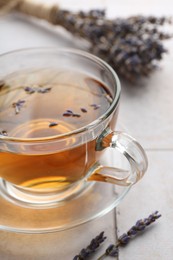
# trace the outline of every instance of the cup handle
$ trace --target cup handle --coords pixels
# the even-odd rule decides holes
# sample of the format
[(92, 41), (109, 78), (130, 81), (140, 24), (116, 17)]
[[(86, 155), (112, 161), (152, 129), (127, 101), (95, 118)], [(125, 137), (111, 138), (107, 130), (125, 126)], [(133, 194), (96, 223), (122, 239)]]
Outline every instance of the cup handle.
[(128, 171), (119, 168), (103, 166), (98, 163), (95, 166), (94, 170), (88, 178), (87, 181), (101, 181), (115, 184), (123, 186), (128, 186), (133, 184), (137, 182), (143, 176), (146, 171), (148, 166), (148, 162), (147, 157), (144, 150), (140, 144), (133, 138), (125, 133), (121, 132), (114, 132), (107, 128), (98, 138), (96, 144), (96, 151), (100, 151), (106, 148), (112, 148), (117, 149), (120, 153), (124, 155), (128, 161), (130, 165), (130, 170)]

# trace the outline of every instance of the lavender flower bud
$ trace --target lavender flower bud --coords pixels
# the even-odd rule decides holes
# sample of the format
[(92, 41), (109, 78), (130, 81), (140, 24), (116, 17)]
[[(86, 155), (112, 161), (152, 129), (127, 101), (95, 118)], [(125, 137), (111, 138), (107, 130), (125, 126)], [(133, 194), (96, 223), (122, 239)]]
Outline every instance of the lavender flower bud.
[(109, 256), (115, 257), (118, 256), (118, 246), (111, 244), (106, 250), (105, 254)]
[(124, 234), (118, 238), (118, 242), (122, 245), (126, 245), (129, 241), (130, 240), (130, 236), (126, 235), (128, 234)]
[(92, 239), (90, 243), (87, 247), (82, 249), (79, 254), (74, 257), (73, 260), (83, 260), (87, 259), (90, 255), (96, 251), (96, 250), (100, 245), (106, 238), (104, 235), (104, 232), (101, 232), (100, 234), (93, 239)]

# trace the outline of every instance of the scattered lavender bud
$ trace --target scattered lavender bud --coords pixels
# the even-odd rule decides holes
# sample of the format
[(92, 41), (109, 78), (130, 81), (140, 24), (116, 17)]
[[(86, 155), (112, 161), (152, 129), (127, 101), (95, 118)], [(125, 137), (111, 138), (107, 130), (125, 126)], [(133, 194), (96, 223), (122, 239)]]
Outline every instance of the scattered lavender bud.
[(49, 125), (49, 127), (53, 127), (58, 125), (59, 124), (55, 122), (51, 122)]
[(104, 235), (104, 232), (101, 232), (100, 234), (93, 239), (91, 241), (89, 245), (85, 248), (81, 250), (79, 254), (74, 257), (73, 260), (84, 260), (88, 258), (91, 254), (95, 252), (100, 245), (102, 243), (103, 243), (106, 238)]
[(85, 108), (81, 108), (81, 110), (83, 113), (87, 113), (87, 110)]

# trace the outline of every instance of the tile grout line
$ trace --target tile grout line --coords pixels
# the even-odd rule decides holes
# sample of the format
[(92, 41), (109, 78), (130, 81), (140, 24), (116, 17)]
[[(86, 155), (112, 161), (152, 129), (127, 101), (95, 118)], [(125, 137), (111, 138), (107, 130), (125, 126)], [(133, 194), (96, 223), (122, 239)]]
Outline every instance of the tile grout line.
[[(143, 149), (147, 152), (173, 152), (173, 148), (146, 148), (145, 150), (145, 148)], [(115, 229), (115, 243), (117, 243), (118, 237), (118, 229), (117, 214), (117, 208), (115, 208), (114, 211), (114, 223), (115, 227), (114, 225)], [(118, 252), (118, 257), (117, 255), (116, 260), (120, 260), (119, 254)]]
[(147, 152), (154, 152), (152, 151), (156, 152), (154, 151), (159, 152), (173, 152), (173, 148), (145, 148), (143, 149)]
[[(115, 206), (114, 213), (114, 221), (115, 235), (115, 245), (117, 243), (118, 237), (118, 229), (117, 216), (117, 209)], [(116, 260), (119, 260), (119, 252), (118, 255), (116, 258)]]

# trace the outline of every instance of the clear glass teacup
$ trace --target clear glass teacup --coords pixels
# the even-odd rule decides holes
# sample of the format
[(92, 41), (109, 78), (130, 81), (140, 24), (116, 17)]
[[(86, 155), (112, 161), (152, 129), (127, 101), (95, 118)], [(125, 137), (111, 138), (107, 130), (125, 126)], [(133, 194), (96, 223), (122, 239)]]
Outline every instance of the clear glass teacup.
[[(116, 74), (108, 64), (96, 57), (83, 51), (51, 48), (36, 48), (8, 53), (0, 56), (0, 182), (1, 196), (11, 203), (20, 207), (35, 209), (47, 209), (68, 203), (82, 194), (97, 182), (104, 182), (105, 188), (110, 183), (120, 186), (130, 187), (138, 181), (144, 174), (147, 168), (147, 159), (143, 148), (130, 136), (122, 132), (114, 131), (117, 119), (120, 96), (120, 83)], [(126, 157), (130, 167), (128, 171), (115, 167), (105, 166), (100, 163), (100, 157), (104, 156), (105, 148), (112, 148), (117, 150)]]

